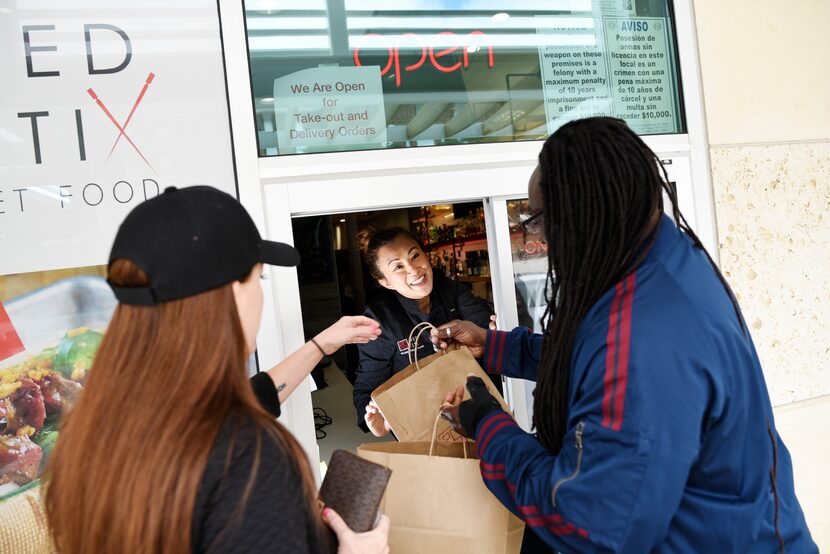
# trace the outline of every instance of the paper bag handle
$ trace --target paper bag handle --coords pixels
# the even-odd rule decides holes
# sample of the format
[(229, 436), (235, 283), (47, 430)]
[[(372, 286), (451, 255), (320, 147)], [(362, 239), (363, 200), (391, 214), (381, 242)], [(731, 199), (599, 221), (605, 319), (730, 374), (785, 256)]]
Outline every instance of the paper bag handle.
[[(418, 363), (418, 348), (417, 341), (419, 341), (421, 335), (427, 330), (436, 329), (435, 326), (428, 322), (421, 322), (411, 330), (408, 340), (409, 348), (408, 352), (409, 364), (415, 364), (416, 370), (420, 370), (420, 367)], [(413, 335), (415, 339), (415, 342), (413, 346)], [(439, 351), (444, 354), (444, 349)]]
[[(437, 438), (437, 429), (439, 421), (441, 417), (441, 412), (446, 408), (454, 406), (449, 403), (443, 403), (438, 410), (433, 429), (432, 437), (430, 445), (429, 456), (432, 456), (434, 452), (434, 449)], [(468, 451), (467, 446), (468, 440), (466, 437), (462, 437), (464, 459), (468, 459)]]

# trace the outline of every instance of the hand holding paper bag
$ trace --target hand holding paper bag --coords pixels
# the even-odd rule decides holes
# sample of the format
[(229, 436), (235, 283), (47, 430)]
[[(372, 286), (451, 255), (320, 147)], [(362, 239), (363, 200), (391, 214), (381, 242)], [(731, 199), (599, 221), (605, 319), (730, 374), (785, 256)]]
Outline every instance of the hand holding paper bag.
[[(486, 375), (467, 348), (456, 347), (418, 360), (414, 352), (410, 366), (397, 373), (372, 393), (372, 397), (399, 441), (365, 444), (358, 447), (358, 455), (390, 468), (393, 472), (380, 509), (391, 517), (389, 543), (391, 550), (399, 554), (454, 554), (458, 552), (474, 552), (478, 554), (518, 554), (525, 525), (501, 504), (487, 489), (482, 479), (474, 443), (463, 438), (468, 405), (472, 407), (470, 420), (475, 422), (483, 410), (509, 409), (497, 392), (492, 395), (485, 384)], [(437, 416), (445, 411), (460, 423), (453, 429), (448, 422)], [(457, 324), (462, 331), (468, 322), (454, 321), (449, 335), (456, 336)], [(412, 330), (409, 342), (424, 328), (432, 328), (424, 322)], [(471, 400), (463, 401), (468, 393), (461, 385), (467, 379)], [(450, 406), (439, 411), (442, 403)]]
[[(431, 330), (430, 337), (434, 346), (441, 350), (454, 350), (465, 346), (475, 358), (481, 358), (483, 355), (487, 331), (472, 322), (461, 320), (454, 320)], [(490, 329), (495, 330), (495, 316), (491, 316)]]
[(490, 394), (484, 381), (472, 373), (467, 378), (466, 387), (470, 394), (470, 399), (462, 402), (463, 390), (460, 386), (454, 391), (447, 394), (444, 400), (445, 404), (451, 404), (451, 407), (444, 408), (441, 412), (441, 416), (451, 423), (453, 431), (469, 438), (474, 438), (478, 424), (490, 412), (503, 409), (497, 399)]
[(365, 423), (372, 434), (377, 437), (382, 437), (388, 435), (391, 430), (391, 428), (380, 411), (377, 405), (374, 401), (370, 401), (366, 407), (364, 418)]
[[(395, 435), (401, 442), (429, 440), (435, 418), (435, 412), (427, 408), (440, 406), (448, 390), (455, 388), (471, 374), (483, 379), (489, 379), (467, 348), (461, 348), (453, 351), (436, 353), (422, 360), (414, 359), (410, 366), (397, 373), (372, 393), (372, 398)], [(458, 433), (453, 432), (448, 423), (440, 421), (438, 437), (439, 441), (451, 442), (461, 439)], [(509, 408), (502, 398), (496, 393), (495, 398), (502, 409), (509, 412)], [(421, 324), (413, 330), (412, 336), (424, 327), (432, 327), (428, 324)], [(456, 321), (453, 325), (466, 324), (467, 322)]]

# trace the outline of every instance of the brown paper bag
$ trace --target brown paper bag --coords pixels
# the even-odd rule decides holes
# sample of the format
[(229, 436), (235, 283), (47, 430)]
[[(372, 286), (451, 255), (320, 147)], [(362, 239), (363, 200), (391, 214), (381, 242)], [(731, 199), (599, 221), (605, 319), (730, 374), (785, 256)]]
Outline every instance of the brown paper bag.
[(523, 522), (507, 510), (486, 487), (481, 476), (474, 443), (460, 442), (393, 442), (365, 444), (358, 447), (358, 456), (392, 469), (392, 475), (379, 509), (391, 519), (389, 538), (390, 551), (396, 554), (453, 554), (469, 552), (479, 554), (519, 554), (524, 530)]
[[(483, 379), (486, 383), (490, 383), (489, 378), (469, 351), (464, 348), (444, 353), (437, 353), (421, 360), (417, 360), (417, 348), (410, 346), (410, 365), (396, 374), (372, 392), (371, 396), (399, 441), (403, 442), (422, 441), (429, 441), (432, 433), (435, 412), (429, 407), (440, 405), (446, 394), (459, 386), (465, 385), (468, 375), (472, 373)], [(441, 420), (438, 429), (438, 440), (444, 442), (457, 441), (462, 438), (452, 431), (448, 422)], [(507, 412), (511, 412), (503, 397), (490, 385), (489, 390)], [(417, 326), (410, 335), (410, 344), (413, 344), (412, 338), (418, 330), (427, 331), (433, 327), (426, 322)], [(470, 394), (465, 390), (465, 400)]]

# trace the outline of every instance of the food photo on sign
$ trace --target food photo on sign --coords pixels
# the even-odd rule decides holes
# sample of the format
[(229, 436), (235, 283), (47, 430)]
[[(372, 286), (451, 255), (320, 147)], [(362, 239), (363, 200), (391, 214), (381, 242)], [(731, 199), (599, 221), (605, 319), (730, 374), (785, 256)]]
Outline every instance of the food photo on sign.
[(49, 537), (40, 500), (40, 481), (52, 450), (60, 433), (60, 422), (76, 402), (83, 389), (92, 362), (116, 303), (104, 277), (105, 266), (0, 276), (0, 552), (16, 552), (24, 543), (28, 551), (50, 551)]

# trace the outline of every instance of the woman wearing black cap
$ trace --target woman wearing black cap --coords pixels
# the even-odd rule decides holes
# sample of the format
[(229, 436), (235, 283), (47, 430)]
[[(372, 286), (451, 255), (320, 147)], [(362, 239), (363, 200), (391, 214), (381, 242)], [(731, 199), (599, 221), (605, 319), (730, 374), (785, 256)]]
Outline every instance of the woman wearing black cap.
[(282, 402), (322, 358), (344, 344), (368, 342), (381, 334), (377, 323), (365, 317), (342, 318), (269, 371), (247, 381), (245, 360), (253, 352), (263, 303), (259, 279), (263, 264), (295, 266), (300, 258), (291, 246), (262, 240), (248, 214), (233, 197), (206, 186), (167, 192), (136, 207), (121, 225), (110, 256), (109, 281), (119, 302), (89, 375), (85, 390), (74, 410), (66, 417), (47, 474), (46, 508), (57, 551), (66, 554), (86, 552), (327, 552), (323, 521), (336, 532), (340, 552), (387, 552), (388, 519), (383, 517), (373, 531), (355, 535), (331, 509), (319, 514), (314, 482), (306, 456), (294, 437), (275, 420)]

